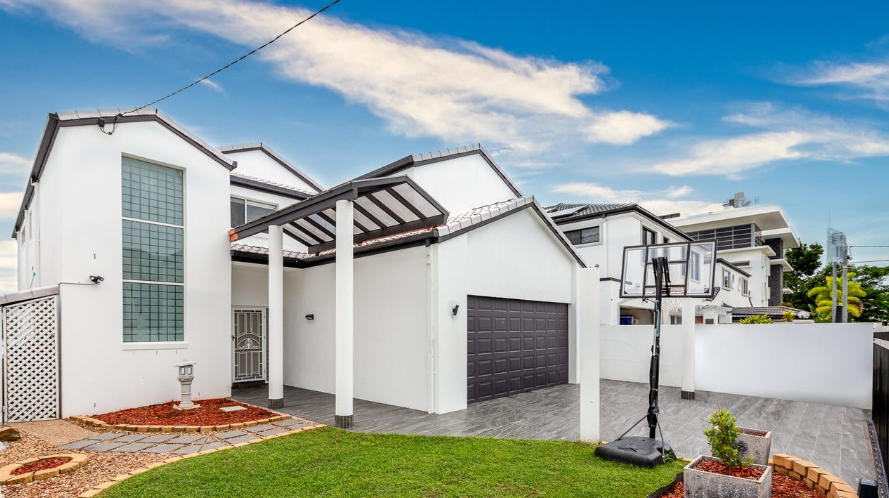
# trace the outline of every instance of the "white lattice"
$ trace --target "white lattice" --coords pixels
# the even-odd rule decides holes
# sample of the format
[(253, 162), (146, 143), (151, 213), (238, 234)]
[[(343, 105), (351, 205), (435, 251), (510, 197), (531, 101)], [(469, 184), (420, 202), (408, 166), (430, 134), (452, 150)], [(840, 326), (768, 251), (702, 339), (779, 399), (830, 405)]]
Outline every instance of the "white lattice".
[(3, 307), (3, 329), (6, 351), (4, 366), (4, 396), (7, 421), (26, 421), (55, 419), (59, 417), (59, 380), (58, 337), (56, 316), (57, 296), (52, 296)]

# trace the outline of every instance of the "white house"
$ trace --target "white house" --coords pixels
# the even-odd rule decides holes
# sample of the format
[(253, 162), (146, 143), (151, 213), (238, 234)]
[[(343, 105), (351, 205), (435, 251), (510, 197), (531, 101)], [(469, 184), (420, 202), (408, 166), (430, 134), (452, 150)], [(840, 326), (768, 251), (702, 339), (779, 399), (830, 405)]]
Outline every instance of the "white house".
[[(546, 208), (547, 212), (586, 261), (595, 262), (600, 265), (600, 316), (602, 324), (611, 325), (653, 324), (653, 303), (639, 299), (620, 299), (621, 274), (625, 247), (646, 244), (659, 244), (708, 239), (694, 239), (669, 222), (634, 203), (600, 204), (576, 203), (560, 203)], [(726, 309), (751, 306), (749, 285), (750, 273), (721, 257), (716, 260), (715, 276), (716, 296), (711, 300), (697, 300), (699, 320), (703, 320), (707, 309), (717, 308)], [(680, 321), (681, 313), (678, 300), (666, 300), (665, 307), (669, 312), (672, 323)]]
[[(336, 394), (337, 424), (350, 426), (353, 397), (438, 413), (463, 409), (470, 403), (579, 379), (578, 343), (581, 333), (597, 334), (596, 306), (584, 306), (584, 284), (594, 273), (533, 198), (522, 193), (480, 145), (408, 157), (327, 190), (263, 144), (214, 148), (155, 109), (120, 116), (117, 110), (50, 114), (13, 234), (19, 244), (19, 290), (59, 285), (61, 415), (92, 414), (171, 400), (179, 393), (173, 365), (185, 359), (197, 362), (193, 389), (197, 398), (228, 396), (234, 383), (268, 381), (270, 407), (281, 406), (284, 384)], [(598, 369), (598, 358), (590, 358), (589, 369)]]

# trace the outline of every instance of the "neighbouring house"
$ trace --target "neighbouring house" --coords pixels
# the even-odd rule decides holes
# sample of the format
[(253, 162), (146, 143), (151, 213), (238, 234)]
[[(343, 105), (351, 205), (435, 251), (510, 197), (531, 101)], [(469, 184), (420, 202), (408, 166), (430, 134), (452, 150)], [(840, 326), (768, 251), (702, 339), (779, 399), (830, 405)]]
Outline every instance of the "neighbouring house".
[(19, 290), (58, 286), (60, 416), (99, 413), (174, 399), (180, 390), (173, 365), (185, 359), (197, 362), (193, 390), (197, 398), (226, 396), (240, 382), (268, 382), (270, 407), (282, 405), (283, 384), (336, 394), (337, 425), (351, 424), (353, 397), (437, 413), (465, 409), (466, 404), (579, 379), (578, 336), (593, 324), (593, 306), (583, 306), (583, 281), (593, 272), (532, 196), (524, 195), (480, 145), (408, 157), (327, 190), (261, 142), (217, 149), (154, 109), (120, 116), (117, 110), (50, 114), (13, 233), (19, 248)]
[(749, 274), (748, 288), (751, 307), (778, 306), (784, 301), (784, 295), (791, 291), (784, 287), (783, 274), (793, 269), (784, 258), (786, 250), (800, 247), (799, 239), (783, 209), (776, 205), (753, 205), (740, 193), (726, 203), (723, 211), (669, 218), (669, 222), (683, 231), (694, 240), (716, 240), (719, 256)]
[[(630, 325), (653, 324), (654, 311), (652, 302), (640, 299), (620, 297), (621, 274), (625, 247), (647, 244), (661, 244), (673, 242), (689, 242), (691, 238), (670, 223), (635, 203), (600, 204), (578, 203), (560, 203), (546, 208), (548, 214), (564, 233), (585, 260), (600, 265), (600, 318), (602, 324), (611, 325), (623, 324)], [(719, 257), (715, 269), (715, 282), (717, 293), (713, 300), (697, 300), (700, 307), (712, 306), (731, 307), (749, 305), (748, 286), (749, 273)], [(679, 322), (681, 315), (678, 299), (664, 305), (669, 311), (671, 322)], [(697, 314), (703, 318), (704, 312), (699, 309)]]

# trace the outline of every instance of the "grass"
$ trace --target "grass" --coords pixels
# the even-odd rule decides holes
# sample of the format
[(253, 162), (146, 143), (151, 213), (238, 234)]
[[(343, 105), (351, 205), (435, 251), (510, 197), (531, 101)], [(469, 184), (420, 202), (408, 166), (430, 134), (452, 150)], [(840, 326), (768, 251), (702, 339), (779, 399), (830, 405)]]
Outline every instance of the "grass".
[(107, 490), (101, 498), (165, 497), (169, 498), (262, 497), (365, 497), (442, 497), (449, 496), (472, 497), (643, 497), (669, 482), (683, 467), (683, 462), (671, 462), (654, 469), (643, 469), (599, 459), (593, 455), (594, 445), (574, 442), (363, 434), (325, 428), (172, 463), (135, 476)]

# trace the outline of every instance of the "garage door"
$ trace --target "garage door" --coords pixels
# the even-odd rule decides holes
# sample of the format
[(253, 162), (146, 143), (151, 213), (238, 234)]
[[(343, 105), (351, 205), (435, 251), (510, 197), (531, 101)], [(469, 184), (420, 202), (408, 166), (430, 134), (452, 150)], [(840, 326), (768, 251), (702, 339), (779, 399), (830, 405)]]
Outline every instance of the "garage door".
[(477, 402), (568, 382), (568, 305), (564, 304), (474, 296), (467, 297), (468, 380), (468, 403)]

